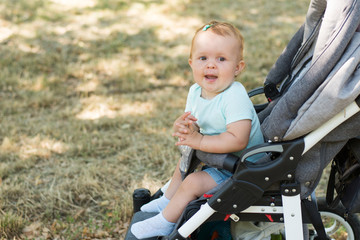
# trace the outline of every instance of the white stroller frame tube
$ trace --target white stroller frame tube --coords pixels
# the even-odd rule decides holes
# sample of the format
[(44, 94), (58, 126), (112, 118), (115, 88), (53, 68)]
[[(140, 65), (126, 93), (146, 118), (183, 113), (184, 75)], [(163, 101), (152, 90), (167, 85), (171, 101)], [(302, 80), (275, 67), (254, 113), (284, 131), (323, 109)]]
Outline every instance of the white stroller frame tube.
[(300, 194), (298, 194), (294, 196), (286, 196), (282, 195), (283, 212), (285, 228), (285, 237), (286, 239), (297, 240), (304, 240), (303, 231), (302, 213), (301, 208), (301, 201)]
[[(303, 240), (303, 234), (301, 204), (300, 193), (294, 196), (282, 196), (286, 239), (297, 240)], [(317, 129), (310, 133), (304, 137), (304, 149), (302, 155), (304, 154), (330, 132), (342, 123), (360, 111), (360, 107), (356, 101), (355, 101), (350, 104), (343, 110)], [(210, 207), (208, 203), (203, 204), (200, 209), (195, 215), (194, 215), (178, 229), (178, 233), (184, 238), (186, 238), (192, 233), (213, 214), (217, 211)], [(243, 211), (248, 211), (250, 208)]]
[(304, 145), (305, 143), (304, 149), (302, 155), (304, 154), (316, 144), (324, 137), (330, 132), (342, 123), (360, 111), (358, 104), (355, 101), (350, 104), (343, 110), (336, 115), (321, 126), (317, 129), (310, 133), (308, 135), (304, 137)]
[(198, 212), (194, 215), (182, 226), (178, 229), (178, 233), (184, 238), (186, 238), (204, 222), (214, 213), (216, 212), (215, 210), (210, 207), (208, 203), (204, 203), (206, 204), (203, 204)]

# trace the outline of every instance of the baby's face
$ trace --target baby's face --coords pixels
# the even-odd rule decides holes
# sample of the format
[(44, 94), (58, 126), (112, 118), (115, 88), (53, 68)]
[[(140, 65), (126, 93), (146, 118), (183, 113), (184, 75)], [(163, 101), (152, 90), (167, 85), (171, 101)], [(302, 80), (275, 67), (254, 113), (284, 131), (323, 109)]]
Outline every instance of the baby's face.
[(235, 76), (239, 74), (243, 69), (245, 65), (243, 61), (240, 58), (239, 44), (235, 37), (231, 36), (224, 36), (218, 35), (209, 30), (199, 32), (195, 38), (193, 44), (191, 59), (189, 59), (189, 63), (192, 69), (195, 82), (199, 84), (202, 88), (202, 97), (204, 98), (211, 99), (229, 87), (234, 82)]

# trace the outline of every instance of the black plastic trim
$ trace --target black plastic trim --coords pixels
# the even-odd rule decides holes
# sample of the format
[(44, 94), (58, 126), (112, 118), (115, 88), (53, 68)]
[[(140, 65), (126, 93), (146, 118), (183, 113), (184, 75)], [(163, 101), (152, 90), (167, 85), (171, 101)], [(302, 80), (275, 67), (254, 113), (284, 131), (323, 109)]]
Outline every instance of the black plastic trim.
[(239, 157), (236, 156), (232, 154), (228, 154), (228, 155), (224, 160), (223, 165), (223, 169), (230, 171), (232, 173), (234, 173), (237, 165), (238, 160), (239, 162)]
[(360, 94), (355, 100), (355, 101), (359, 108), (360, 106)]
[[(274, 160), (264, 163), (256, 164), (245, 161), (239, 163), (233, 176), (224, 185), (221, 189), (210, 198), (208, 202), (211, 208), (222, 213), (230, 214), (242, 211), (262, 198), (263, 193), (273, 184), (279, 182), (293, 182), (297, 165), (301, 158), (304, 147), (304, 141), (302, 138), (293, 141), (278, 143), (271, 143), (262, 145), (258, 150), (254, 149), (249, 150), (255, 153), (264, 149), (275, 149), (278, 155)], [(245, 151), (243, 154), (247, 154)]]
[(264, 86), (264, 91), (265, 95), (269, 101), (271, 101), (279, 97), (280, 95), (280, 93), (277, 88), (275, 84), (271, 83), (266, 83)]

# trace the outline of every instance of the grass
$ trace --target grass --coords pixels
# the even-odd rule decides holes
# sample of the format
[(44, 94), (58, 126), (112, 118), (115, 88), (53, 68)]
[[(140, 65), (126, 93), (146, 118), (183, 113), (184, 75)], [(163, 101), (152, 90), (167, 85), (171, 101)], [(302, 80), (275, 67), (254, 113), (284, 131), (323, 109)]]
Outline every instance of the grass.
[(308, 1), (263, 0), (245, 1), (223, 1), (173, 0), (167, 1), (137, 0), (90, 0), (86, 1), (54, 0), (0, 0), (0, 181), (0, 238), (7, 239), (123, 239), (132, 213), (132, 191), (139, 187), (148, 187), (154, 192), (170, 177), (179, 155), (170, 132), (173, 120), (183, 111), (187, 90), (192, 83), (191, 73), (187, 62), (190, 41), (196, 28), (213, 19), (230, 21), (240, 28), (245, 38), (245, 57), (247, 68), (240, 80), (248, 90), (260, 86), (268, 71), (288, 41), (305, 19)]

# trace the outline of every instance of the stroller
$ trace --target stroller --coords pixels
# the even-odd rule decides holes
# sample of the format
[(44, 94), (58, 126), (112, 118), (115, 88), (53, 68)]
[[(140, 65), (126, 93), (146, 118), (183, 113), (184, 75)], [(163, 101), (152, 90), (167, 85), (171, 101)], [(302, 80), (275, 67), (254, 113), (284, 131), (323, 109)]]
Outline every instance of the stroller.
[[(360, 0), (311, 0), (305, 23), (296, 33), (270, 71), (262, 87), (249, 92), (250, 97), (264, 93), (269, 102), (255, 106), (260, 120), (263, 133), (267, 143), (248, 149), (239, 157), (229, 154), (211, 154), (198, 151), (193, 152), (191, 170), (200, 161), (208, 165), (228, 170), (234, 173), (230, 179), (214, 189), (205, 196), (190, 203), (177, 223), (174, 231), (161, 239), (216, 239), (199, 237), (206, 223), (218, 221), (245, 222), (258, 223), (265, 222), (273, 224), (271, 228), (261, 231), (264, 238), (274, 232), (280, 230), (286, 239), (337, 239), (337, 235), (331, 235), (338, 223), (347, 234), (347, 239), (360, 239), (360, 222), (356, 215), (360, 210), (360, 134)], [(332, 166), (326, 199), (316, 199), (313, 193), (320, 180), (323, 170), (332, 160)], [(154, 215), (150, 213), (136, 212), (133, 217), (131, 224)], [(246, 160), (250, 156), (262, 153), (267, 155), (254, 164)], [(232, 239), (263, 239), (261, 236), (246, 238), (236, 237), (233, 233)], [(136, 239), (128, 229), (126, 240)], [(160, 190), (150, 198), (155, 198), (162, 194)], [(307, 223), (314, 225), (314, 229), (307, 229)], [(143, 190), (134, 193), (137, 198)], [(135, 211), (140, 206), (134, 206)], [(325, 218), (333, 219), (328, 222)]]

